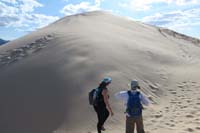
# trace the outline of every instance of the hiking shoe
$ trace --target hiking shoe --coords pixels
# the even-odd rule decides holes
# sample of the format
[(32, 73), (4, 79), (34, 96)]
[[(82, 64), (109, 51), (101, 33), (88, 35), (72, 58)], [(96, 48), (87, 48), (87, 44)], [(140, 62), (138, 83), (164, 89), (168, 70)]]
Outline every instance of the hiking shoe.
[(105, 131), (106, 130), (103, 125), (101, 129), (103, 131)]

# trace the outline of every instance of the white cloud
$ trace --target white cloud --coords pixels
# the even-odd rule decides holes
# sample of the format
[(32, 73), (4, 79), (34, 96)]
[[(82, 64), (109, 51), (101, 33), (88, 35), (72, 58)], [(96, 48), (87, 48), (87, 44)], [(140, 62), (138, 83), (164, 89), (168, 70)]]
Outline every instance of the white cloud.
[(60, 12), (66, 15), (71, 15), (79, 13), (88, 12), (86, 11), (91, 11), (100, 10), (100, 7), (102, 0), (95, 0), (95, 4), (91, 4), (90, 2), (82, 2), (78, 4), (69, 4), (64, 7)]
[(121, 7), (128, 8), (126, 7), (133, 9), (137, 11), (143, 11), (148, 10), (152, 8), (152, 4), (158, 3), (173, 4), (178, 5), (176, 6), (181, 6), (185, 5), (194, 4), (200, 3), (200, 1), (196, 0), (131, 0), (127, 3), (119, 3), (117, 4)]
[(11, 6), (7, 6), (6, 4), (0, 2), (0, 26), (8, 26), (12, 23), (18, 21), (19, 19), (18, 15), (15, 13), (19, 11), (17, 8)]
[(126, 8), (129, 6), (128, 3), (124, 3), (120, 2), (117, 4), (121, 7)]
[(0, 3), (0, 26), (12, 27), (18, 29), (16, 30), (30, 29), (34, 29), (39, 28), (43, 26), (45, 26), (54, 21), (60, 18), (52, 16), (47, 16), (43, 14), (38, 14), (34, 13), (35, 8), (40, 7), (44, 6), (43, 5), (35, 0), (1, 0)]
[(23, 10), (21, 11), (26, 13), (27, 12), (33, 12), (34, 10), (34, 8), (40, 7), (44, 6), (43, 5), (35, 0), (19, 0), (19, 2), (23, 3), (19, 5), (21, 7), (19, 8)]
[(16, 0), (2, 0), (0, 1), (12, 4), (16, 4)]
[(105, 1), (103, 0), (95, 0), (95, 4), (96, 6), (100, 6), (101, 4), (101, 2)]
[(191, 28), (195, 26), (200, 26), (200, 9), (198, 8), (194, 9), (191, 9), (183, 11), (181, 10), (177, 11), (173, 11), (166, 13), (158, 13), (154, 15), (150, 16), (147, 16), (142, 19), (143, 22), (159, 26), (164, 27), (178, 31), (183, 31), (189, 28)]
[(38, 28), (41, 28), (48, 25), (48, 24), (53, 22), (59, 19), (59, 17), (49, 16), (47, 16), (43, 14), (34, 14), (30, 16), (30, 21), (31, 19), (30, 23), (32, 23), (34, 21), (35, 24), (38, 25)]
[(197, 4), (198, 2), (198, 0), (175, 0), (175, 3), (178, 5), (182, 5), (193, 4)]

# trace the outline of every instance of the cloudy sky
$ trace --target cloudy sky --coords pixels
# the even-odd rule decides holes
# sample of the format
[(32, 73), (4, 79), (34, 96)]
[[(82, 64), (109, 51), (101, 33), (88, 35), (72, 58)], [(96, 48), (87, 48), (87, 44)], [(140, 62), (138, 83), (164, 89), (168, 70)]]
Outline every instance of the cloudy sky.
[(27, 34), (33, 31), (43, 27), (65, 16), (88, 11), (101, 10), (105, 10), (110, 11), (117, 15), (125, 16), (130, 17), (135, 20), (144, 22), (150, 24), (168, 28), (191, 36), (200, 38), (200, 0), (0, 0), (0, 38), (10, 40), (18, 38)]

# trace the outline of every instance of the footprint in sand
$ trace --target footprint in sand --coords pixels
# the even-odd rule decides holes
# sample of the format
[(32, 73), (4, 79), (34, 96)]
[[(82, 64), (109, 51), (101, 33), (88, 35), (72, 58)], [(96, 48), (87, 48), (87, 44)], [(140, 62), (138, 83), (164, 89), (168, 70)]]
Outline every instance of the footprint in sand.
[(180, 106), (181, 110), (182, 109), (188, 108), (188, 106)]
[(156, 118), (160, 118), (164, 116), (162, 114), (158, 114), (153, 116)]
[(151, 120), (152, 123), (155, 123), (157, 121), (155, 120)]
[(169, 93), (176, 95), (178, 93), (176, 91), (172, 91)]
[(170, 127), (175, 127), (175, 125), (174, 124), (170, 124)]
[(197, 130), (200, 130), (200, 127), (196, 127)]
[(194, 118), (194, 116), (192, 115), (186, 115), (187, 118)]
[(171, 127), (175, 127), (175, 125), (170, 123), (165, 123), (165, 125)]
[(193, 132), (194, 132), (194, 129), (190, 128), (187, 128), (186, 131)]
[(52, 39), (53, 39), (53, 36), (52, 35), (48, 35), (44, 37), (36, 40), (36, 41), (25, 45), (21, 47), (19, 47), (15, 49), (9, 50), (5, 52), (0, 54), (0, 67), (2, 67), (6, 65), (8, 65), (24, 58), (33, 53), (35, 53), (46, 47), (47, 43)]

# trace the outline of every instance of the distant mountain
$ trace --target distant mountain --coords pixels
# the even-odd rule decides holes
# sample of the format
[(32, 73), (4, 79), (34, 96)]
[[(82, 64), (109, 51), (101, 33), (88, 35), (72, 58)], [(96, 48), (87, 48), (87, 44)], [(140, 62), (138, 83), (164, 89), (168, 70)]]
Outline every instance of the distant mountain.
[(2, 45), (8, 42), (9, 42), (9, 41), (1, 39), (0, 40), (0, 45)]

